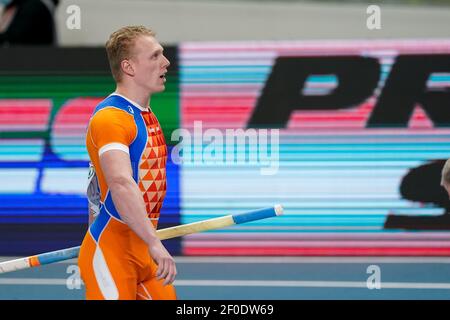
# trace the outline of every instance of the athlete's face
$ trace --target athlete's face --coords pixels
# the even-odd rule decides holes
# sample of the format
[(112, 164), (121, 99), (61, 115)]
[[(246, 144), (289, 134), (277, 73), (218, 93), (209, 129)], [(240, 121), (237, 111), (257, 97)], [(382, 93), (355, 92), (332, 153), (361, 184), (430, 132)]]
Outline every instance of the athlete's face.
[(150, 36), (140, 36), (135, 41), (132, 57), (130, 58), (130, 62), (133, 68), (134, 77), (133, 77), (136, 84), (152, 94), (153, 93), (164, 91), (165, 87), (167, 69), (170, 64), (169, 60), (164, 56), (162, 47), (154, 37)]

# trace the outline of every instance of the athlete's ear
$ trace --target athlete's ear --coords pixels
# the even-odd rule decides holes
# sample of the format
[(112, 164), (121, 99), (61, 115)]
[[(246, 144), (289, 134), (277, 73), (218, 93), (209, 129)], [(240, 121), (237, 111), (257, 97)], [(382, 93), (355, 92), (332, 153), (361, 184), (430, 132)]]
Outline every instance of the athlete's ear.
[(130, 60), (125, 59), (121, 61), (121, 68), (124, 73), (130, 76), (134, 76), (135, 73), (134, 70), (132, 63), (131, 64)]

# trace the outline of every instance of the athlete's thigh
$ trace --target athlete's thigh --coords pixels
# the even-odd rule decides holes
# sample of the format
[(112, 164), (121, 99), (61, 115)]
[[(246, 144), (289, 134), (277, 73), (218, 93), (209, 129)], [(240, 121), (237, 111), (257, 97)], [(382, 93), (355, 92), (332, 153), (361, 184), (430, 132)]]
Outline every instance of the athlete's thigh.
[(129, 299), (132, 300), (136, 299), (136, 294), (137, 278), (135, 273), (125, 259), (120, 258), (121, 254), (115, 250), (113, 245), (109, 245), (103, 237), (99, 245), (88, 232), (81, 247), (78, 262), (80, 269), (81, 276), (85, 284), (86, 290), (86, 299), (103, 300)]

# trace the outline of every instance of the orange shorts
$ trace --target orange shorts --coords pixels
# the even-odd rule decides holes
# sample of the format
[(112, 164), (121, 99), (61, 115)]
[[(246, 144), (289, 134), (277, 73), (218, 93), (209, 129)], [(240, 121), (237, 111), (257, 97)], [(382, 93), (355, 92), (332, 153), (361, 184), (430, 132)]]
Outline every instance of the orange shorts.
[(176, 293), (173, 285), (163, 285), (163, 280), (156, 279), (157, 266), (149, 254), (148, 247), (143, 240), (136, 235), (127, 225), (102, 211), (99, 216), (91, 226), (85, 237), (81, 246), (78, 261), (80, 272), (86, 288), (86, 299), (91, 300), (115, 299), (138, 300), (176, 300)]

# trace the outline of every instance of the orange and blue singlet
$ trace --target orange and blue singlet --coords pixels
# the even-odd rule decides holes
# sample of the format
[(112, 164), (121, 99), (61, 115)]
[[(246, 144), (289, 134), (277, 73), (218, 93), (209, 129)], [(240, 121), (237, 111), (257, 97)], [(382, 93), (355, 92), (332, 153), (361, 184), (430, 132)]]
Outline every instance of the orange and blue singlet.
[(123, 222), (114, 204), (101, 168), (99, 158), (101, 154), (110, 150), (120, 150), (129, 154), (132, 170), (133, 178), (141, 191), (146, 207), (148, 215), (156, 229), (166, 190), (166, 174), (167, 148), (162, 130), (154, 113), (149, 109), (143, 108), (136, 103), (118, 94), (114, 93), (102, 101), (95, 109), (89, 123), (86, 138), (86, 144), (90, 159), (97, 176), (101, 202), (99, 214), (88, 230), (81, 247), (78, 261), (82, 277), (86, 287), (86, 299), (176, 299), (175, 288), (171, 285), (163, 286), (161, 281), (155, 278), (157, 266), (150, 256), (147, 245)]

